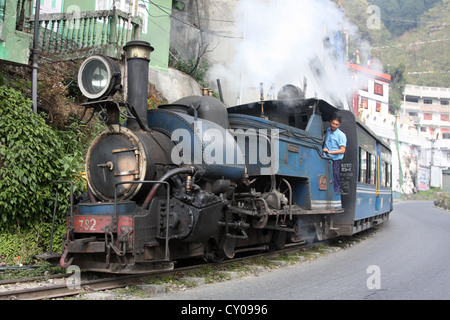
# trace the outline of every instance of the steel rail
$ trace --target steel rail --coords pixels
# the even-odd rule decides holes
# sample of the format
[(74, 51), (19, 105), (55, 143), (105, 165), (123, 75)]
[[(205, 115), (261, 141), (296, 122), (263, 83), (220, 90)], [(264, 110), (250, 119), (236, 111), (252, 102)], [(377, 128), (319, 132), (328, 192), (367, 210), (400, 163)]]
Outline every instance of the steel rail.
[(103, 279), (89, 280), (82, 281), (77, 288), (68, 288), (73, 285), (64, 284), (45, 286), (32, 288), (4, 291), (0, 292), (0, 300), (38, 300), (59, 298), (76, 295), (85, 292), (93, 292), (124, 287), (135, 284), (141, 284), (146, 280), (164, 274), (173, 274), (194, 269), (204, 266), (218, 266), (265, 256), (272, 256), (284, 253), (299, 251), (314, 247), (317, 243), (307, 245), (298, 245), (289, 247), (282, 250), (261, 253), (222, 261), (223, 262), (206, 263), (190, 266), (177, 268), (170, 270), (158, 270), (146, 273), (127, 275), (116, 275), (113, 277)]
[(35, 281), (41, 280), (54, 279), (59, 278), (68, 277), (73, 274), (69, 273), (65, 273), (63, 274), (58, 274), (48, 275), (38, 276), (26, 278), (14, 279), (0, 280), (0, 286), (5, 285), (19, 283)]

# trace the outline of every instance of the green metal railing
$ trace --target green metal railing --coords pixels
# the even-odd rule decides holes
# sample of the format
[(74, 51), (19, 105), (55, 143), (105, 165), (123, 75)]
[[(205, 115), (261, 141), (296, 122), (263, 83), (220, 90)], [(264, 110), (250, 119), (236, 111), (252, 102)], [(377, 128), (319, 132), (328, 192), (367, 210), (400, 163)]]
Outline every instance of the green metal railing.
[(0, 22), (3, 22), (4, 20), (6, 5), (6, 0), (0, 0)]
[[(125, 12), (118, 10), (105, 10), (101, 11), (94, 11), (67, 13), (39, 14), (40, 30), (39, 51), (50, 54), (66, 54), (79, 52), (91, 52), (91, 49), (104, 48), (110, 55), (119, 57), (121, 51), (116, 48), (122, 48), (127, 41), (140, 39), (142, 30), (142, 21), (140, 17), (131, 17)], [(28, 31), (32, 32), (34, 25), (34, 14), (27, 21)]]

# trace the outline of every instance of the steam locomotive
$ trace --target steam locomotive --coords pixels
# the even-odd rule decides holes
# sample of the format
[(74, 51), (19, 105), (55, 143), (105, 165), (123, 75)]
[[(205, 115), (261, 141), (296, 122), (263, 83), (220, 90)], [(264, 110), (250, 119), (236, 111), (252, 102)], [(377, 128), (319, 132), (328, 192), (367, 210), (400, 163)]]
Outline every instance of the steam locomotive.
[[(86, 201), (74, 204), (67, 214), (67, 231), (63, 238), (63, 251), (59, 258), (60, 266), (76, 265), (85, 270), (116, 273), (138, 273), (173, 268), (176, 260), (189, 257), (201, 257), (213, 261), (232, 258), (241, 251), (280, 249), (286, 246), (354, 234), (387, 220), (393, 206), (391, 186), (391, 153), (388, 145), (378, 138), (348, 111), (338, 109), (323, 100), (284, 96), (279, 100), (257, 102), (228, 108), (220, 101), (210, 96), (190, 96), (152, 110), (147, 110), (148, 65), (152, 48), (146, 41), (130, 41), (125, 47), (128, 75), (128, 100), (124, 102), (112, 97), (121, 87), (121, 73), (115, 62), (101, 55), (94, 55), (84, 61), (79, 71), (78, 80), (81, 92), (91, 100), (84, 107), (97, 111), (107, 128), (94, 139), (87, 152), (86, 171), (88, 194)], [(333, 193), (332, 160), (322, 153), (324, 131), (334, 112), (343, 118), (341, 129), (346, 133), (348, 141), (346, 154), (341, 166), (341, 193)], [(121, 117), (127, 117), (126, 125), (120, 125)]]

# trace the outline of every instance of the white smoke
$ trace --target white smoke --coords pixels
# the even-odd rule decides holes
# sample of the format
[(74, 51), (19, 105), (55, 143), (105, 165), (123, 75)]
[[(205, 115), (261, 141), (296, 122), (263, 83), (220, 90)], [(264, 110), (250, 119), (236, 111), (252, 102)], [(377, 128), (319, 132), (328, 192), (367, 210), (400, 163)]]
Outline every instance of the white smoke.
[[(283, 85), (292, 84), (303, 87), (305, 77), (307, 81), (306, 97), (316, 97), (329, 100), (331, 95), (335, 101), (346, 100), (345, 96), (352, 87), (344, 56), (336, 57), (337, 39), (334, 35), (341, 34), (342, 55), (345, 51), (345, 37), (343, 31), (354, 35), (356, 29), (346, 19), (335, 3), (328, 0), (240, 0), (235, 14), (236, 26), (239, 31), (235, 34), (242, 34), (243, 40), (234, 48), (235, 54), (232, 62), (225, 65), (216, 65), (210, 69), (210, 75), (212, 79), (220, 79), (226, 88), (232, 86), (237, 98), (241, 103), (253, 101), (259, 96), (255, 92), (259, 92), (260, 83), (264, 83), (264, 90), (266, 94), (271, 90), (275, 99), (278, 91)], [(256, 89), (249, 98), (249, 92), (251, 88)]]

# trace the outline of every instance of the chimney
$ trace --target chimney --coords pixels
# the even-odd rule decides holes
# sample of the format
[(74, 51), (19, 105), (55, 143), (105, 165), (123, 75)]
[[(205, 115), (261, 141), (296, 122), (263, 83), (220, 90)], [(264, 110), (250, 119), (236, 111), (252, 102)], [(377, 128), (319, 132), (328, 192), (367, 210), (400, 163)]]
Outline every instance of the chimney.
[[(123, 48), (125, 52), (127, 61), (127, 89), (128, 103), (133, 106), (139, 119), (147, 130), (147, 109), (148, 87), (148, 81), (150, 54), (154, 49), (147, 41), (130, 41)], [(138, 130), (140, 127), (137, 121), (133, 119), (128, 119), (127, 123), (127, 127), (132, 130)]]

